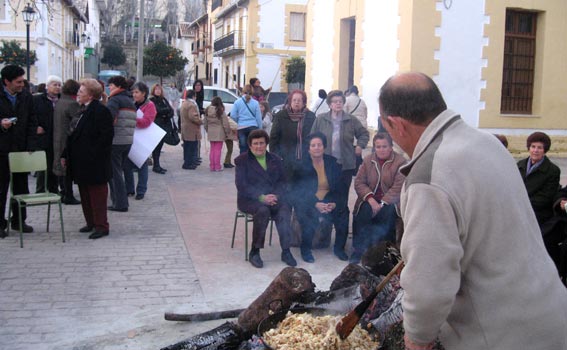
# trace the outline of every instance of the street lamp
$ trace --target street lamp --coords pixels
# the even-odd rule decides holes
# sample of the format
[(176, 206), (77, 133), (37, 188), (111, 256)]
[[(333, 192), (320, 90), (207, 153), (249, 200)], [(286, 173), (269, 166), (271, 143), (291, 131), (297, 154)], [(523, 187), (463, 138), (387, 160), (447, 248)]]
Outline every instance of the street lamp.
[(26, 24), (26, 41), (27, 57), (26, 61), (27, 69), (27, 79), (30, 83), (30, 25), (35, 19), (36, 12), (30, 4), (29, 2), (22, 11), (23, 19)]

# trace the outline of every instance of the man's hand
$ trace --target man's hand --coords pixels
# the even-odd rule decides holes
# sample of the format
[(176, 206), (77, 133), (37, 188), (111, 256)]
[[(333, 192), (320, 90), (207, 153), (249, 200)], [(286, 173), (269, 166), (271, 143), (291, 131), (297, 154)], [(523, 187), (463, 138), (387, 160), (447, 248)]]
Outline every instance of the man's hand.
[(374, 199), (375, 198), (370, 198), (368, 201), (368, 202), (372, 209), (372, 217), (375, 217), (378, 213), (382, 207), (383, 206)]
[(8, 130), (13, 124), (10, 120), (9, 118), (3, 118), (1, 121), (1, 125), (4, 130)]
[(36, 133), (39, 135), (44, 134), (45, 134), (45, 130), (40, 126), (38, 126), (37, 129)]
[(418, 344), (411, 341), (407, 335), (404, 335), (405, 350), (432, 350), (433, 348), (434, 342), (432, 342), (428, 344)]
[(356, 146), (355, 149), (355, 153), (357, 156), (361, 156), (362, 154), (362, 148), (360, 146)]
[(66, 159), (64, 158), (60, 158), (60, 163), (63, 168), (66, 168)]

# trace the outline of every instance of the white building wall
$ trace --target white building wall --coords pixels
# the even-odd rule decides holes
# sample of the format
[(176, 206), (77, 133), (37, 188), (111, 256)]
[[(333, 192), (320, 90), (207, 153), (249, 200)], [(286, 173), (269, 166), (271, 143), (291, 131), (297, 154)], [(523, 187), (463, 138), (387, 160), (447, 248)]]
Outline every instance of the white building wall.
[(433, 77), (440, 88), (448, 107), (461, 115), (468, 124), (476, 127), (479, 123), (479, 111), (484, 108), (484, 102), (480, 100), (481, 89), (485, 87), (486, 83), (481, 77), (481, 69), (488, 63), (482, 57), (483, 46), (488, 45), (488, 38), (484, 37), (483, 32), (484, 24), (489, 22), (489, 17), (484, 15), (485, 1), (456, 1), (450, 2), (448, 8), (441, 2), (437, 2), (437, 9), (442, 15), (441, 27), (436, 28), (436, 35), (441, 38), (440, 49), (435, 53), (435, 57), (439, 62), (439, 75)]
[(362, 26), (364, 40), (361, 44), (362, 48), (363, 56), (360, 61), (362, 71), (362, 75), (359, 87), (361, 97), (367, 105), (368, 111), (367, 121), (369, 126), (377, 127), (379, 112), (378, 98), (380, 88), (387, 79), (398, 71), (399, 65), (396, 58), (399, 47), (398, 32), (398, 27), (400, 20), (398, 9), (398, 1), (391, 0), (389, 1), (365, 1), (365, 12), (367, 16)]
[(312, 101), (318, 98), (318, 89), (324, 89), (328, 92), (333, 87), (333, 72), (336, 63), (332, 61), (333, 53), (335, 49), (333, 41), (335, 35), (333, 22), (334, 14), (334, 6), (330, 5), (328, 0), (317, 0), (313, 5), (312, 23), (313, 33), (312, 37), (306, 39), (312, 43), (312, 51), (311, 56), (312, 62), (311, 67), (311, 71), (306, 71), (306, 75), (312, 76), (312, 85), (307, 92), (308, 98), (308, 105), (311, 105)]
[[(288, 51), (305, 51), (305, 46), (289, 46), (285, 44), (286, 31), (288, 31), (286, 20), (290, 20), (286, 16), (286, 4), (302, 5), (306, 5), (308, 1), (302, 0), (290, 0), (286, 1), (276, 1), (266, 2), (261, 5), (259, 15), (259, 42), (253, 44), (256, 49), (265, 49), (284, 50), (283, 54), (258, 54), (258, 77), (265, 88), (272, 87), (272, 91), (281, 93), (282, 89), (281, 83), (282, 77), (282, 58), (287, 59), (293, 57)], [(253, 77), (247, 77), (248, 80)]]

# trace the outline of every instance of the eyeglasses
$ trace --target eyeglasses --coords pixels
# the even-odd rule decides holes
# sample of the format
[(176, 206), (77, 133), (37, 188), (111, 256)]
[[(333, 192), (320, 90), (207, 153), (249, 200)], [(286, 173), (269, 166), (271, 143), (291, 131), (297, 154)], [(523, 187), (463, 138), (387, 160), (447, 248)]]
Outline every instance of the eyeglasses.
[(331, 100), (331, 104), (343, 104), (343, 100), (341, 99), (339, 100)]

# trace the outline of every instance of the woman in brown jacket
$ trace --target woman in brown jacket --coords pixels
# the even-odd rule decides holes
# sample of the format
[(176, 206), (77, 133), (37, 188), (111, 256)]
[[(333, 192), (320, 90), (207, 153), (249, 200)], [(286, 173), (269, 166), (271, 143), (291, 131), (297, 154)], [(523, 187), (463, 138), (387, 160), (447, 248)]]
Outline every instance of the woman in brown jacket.
[(393, 151), (393, 141), (388, 133), (377, 133), (373, 139), (373, 152), (364, 159), (355, 179), (354, 186), (358, 196), (354, 211), (353, 234), (353, 244), (354, 252), (350, 258), (350, 263), (358, 263), (365, 250), (377, 242), (385, 240), (394, 240), (393, 233), (397, 216), (396, 207), (399, 203), (402, 185), (405, 177), (399, 172), (399, 168), (407, 162), (401, 155)]
[(199, 113), (199, 108), (194, 100), (195, 96), (195, 92), (192, 90), (187, 90), (186, 99), (183, 103), (180, 109), (181, 123), (181, 134), (183, 141), (183, 146), (184, 162), (182, 166), (183, 169), (188, 169), (193, 170), (197, 168), (198, 164), (197, 158), (198, 144), (201, 139), (201, 134), (200, 127), (203, 123)]

